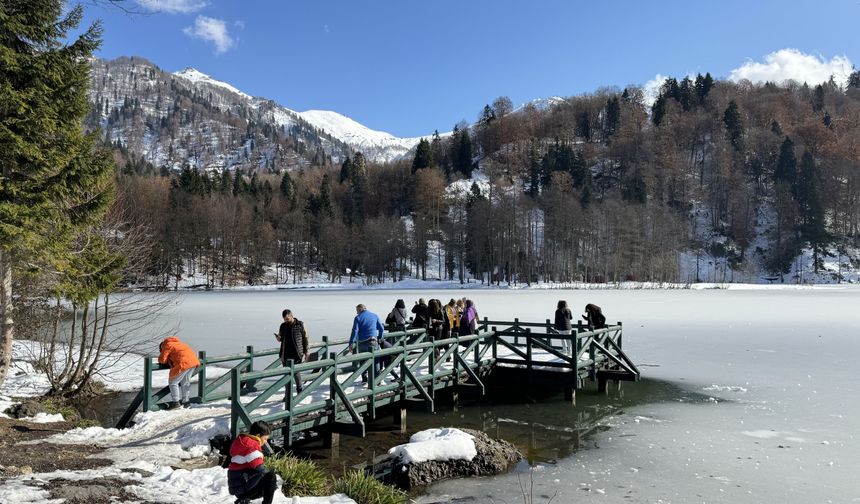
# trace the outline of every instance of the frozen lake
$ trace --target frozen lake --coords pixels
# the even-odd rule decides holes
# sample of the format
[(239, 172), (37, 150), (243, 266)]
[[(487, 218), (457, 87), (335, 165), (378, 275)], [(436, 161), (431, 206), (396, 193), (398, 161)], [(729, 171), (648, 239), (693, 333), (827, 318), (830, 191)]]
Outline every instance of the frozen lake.
[[(313, 340), (325, 334), (334, 339), (347, 338), (356, 303), (362, 302), (383, 317), (400, 297), (410, 306), (418, 297), (448, 299), (465, 295), (475, 300), (481, 318), (539, 320), (551, 318), (558, 299), (566, 299), (577, 314), (588, 301), (602, 306), (609, 321), (624, 321), (624, 348), (639, 366), (644, 377), (705, 396), (705, 400), (688, 400), (678, 397), (633, 406), (601, 421), (610, 428), (594, 435), (588, 446), (551, 464), (539, 463), (533, 472), (535, 503), (545, 502), (558, 491), (555, 502), (860, 502), (860, 486), (855, 482), (860, 466), (860, 449), (853, 430), (860, 425), (860, 379), (853, 365), (860, 351), (860, 289), (837, 287), (777, 290), (708, 290), (514, 291), (510, 290), (213, 292), (177, 294), (182, 300), (170, 317), (184, 340), (212, 354), (236, 352), (246, 345), (272, 348), (282, 309), (288, 307), (308, 326)], [(500, 477), (435, 484), (419, 502), (429, 503), (462, 498), (469, 502), (523, 502), (516, 473)], [(529, 472), (519, 474), (528, 487)]]

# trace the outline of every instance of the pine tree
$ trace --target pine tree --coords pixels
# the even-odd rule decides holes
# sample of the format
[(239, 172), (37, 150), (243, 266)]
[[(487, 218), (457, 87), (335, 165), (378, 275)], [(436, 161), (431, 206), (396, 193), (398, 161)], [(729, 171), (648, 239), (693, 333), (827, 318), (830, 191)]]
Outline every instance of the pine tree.
[(796, 184), (794, 192), (796, 196), (801, 223), (800, 230), (803, 241), (809, 243), (813, 250), (813, 260), (816, 274), (819, 268), (819, 251), (826, 244), (827, 236), (823, 209), (819, 195), (817, 170), (815, 161), (810, 151), (804, 151), (799, 167)]
[(438, 130), (435, 130), (431, 142), (431, 149), (432, 165), (443, 168), (446, 176), (450, 176), (450, 163), (448, 162), (443, 143), (439, 135)]
[(454, 140), (454, 170), (460, 172), (467, 178), (471, 178), (473, 167), (473, 163), (472, 159), (473, 155), (472, 143), (468, 129), (464, 128), (456, 133)]
[(696, 79), (695, 84), (695, 89), (699, 104), (702, 105), (713, 86), (714, 81), (710, 73), (706, 73), (704, 77), (699, 74)]
[(81, 22), (84, 9), (79, 5), (64, 13), (67, 3), (60, 0), (34, 0), (27, 2), (3, 2), (0, 6), (0, 385), (6, 379), (11, 360), (11, 348), (14, 332), (12, 280), (20, 265), (17, 261), (26, 259), (29, 268), (43, 262), (62, 272), (72, 257), (70, 243), (76, 232), (101, 218), (113, 194), (113, 161), (108, 153), (97, 148), (97, 134), (85, 134), (81, 125), (90, 108), (87, 98), (90, 58), (100, 43), (101, 28), (97, 22), (76, 37), (72, 34)]
[(231, 179), (230, 175), (229, 170), (225, 168), (222, 170), (220, 179), (219, 192), (221, 194), (227, 194), (231, 189)]
[(348, 155), (342, 164), (341, 169), (339, 175), (339, 182), (342, 183), (349, 179), (350, 175), (353, 170), (352, 161)]
[(797, 162), (794, 150), (794, 144), (788, 136), (786, 136), (781, 146), (779, 155), (774, 173), (774, 180), (777, 182), (783, 182), (792, 187), (795, 183), (797, 167)]
[(606, 117), (604, 133), (604, 137), (607, 138), (611, 137), (617, 130), (620, 123), (621, 110), (620, 109), (620, 104), (618, 96), (613, 96), (611, 99), (607, 100), (606, 109)]
[(355, 155), (352, 165), (352, 170), (350, 174), (350, 207), (345, 216), (348, 224), (362, 224), (365, 219), (365, 202), (367, 198), (367, 182), (368, 178), (366, 164), (366, 160), (362, 153), (358, 152)]
[(847, 87), (849, 88), (860, 89), (860, 70), (854, 70), (849, 76)]
[(743, 152), (743, 137), (744, 129), (741, 117), (736, 102), (732, 99), (725, 110), (723, 119), (725, 124), (730, 143), (737, 152)]
[(244, 194), (247, 190), (247, 185), (242, 174), (241, 170), (237, 169), (234, 172), (232, 188), (232, 192), (233, 196), (238, 196)]
[(656, 126), (660, 126), (665, 115), (666, 111), (666, 100), (665, 96), (661, 93), (654, 102), (652, 106), (652, 123)]
[(417, 145), (412, 167), (412, 171), (413, 173), (420, 169), (429, 168), (432, 164), (432, 156), (430, 143), (426, 139), (422, 138)]

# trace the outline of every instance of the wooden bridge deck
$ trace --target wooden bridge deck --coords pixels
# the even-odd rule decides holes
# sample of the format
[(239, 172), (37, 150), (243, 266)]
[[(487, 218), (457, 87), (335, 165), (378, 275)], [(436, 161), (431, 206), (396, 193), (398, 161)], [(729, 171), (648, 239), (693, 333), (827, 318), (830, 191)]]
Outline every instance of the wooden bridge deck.
[[(212, 357), (201, 351), (196, 402), (207, 403), (229, 400), (231, 435), (236, 435), (256, 420), (265, 420), (282, 429), (285, 444), (290, 444), (295, 433), (324, 428), (331, 432), (364, 436), (366, 420), (374, 420), (382, 408), (420, 402), (432, 412), (437, 391), (449, 389), (456, 393), (467, 388), (479, 394), (484, 394), (486, 379), (496, 371), (512, 374), (523, 383), (539, 383), (564, 390), (567, 399), (571, 399), (587, 380), (597, 381), (599, 390), (605, 390), (607, 380), (639, 380), (639, 371), (622, 349), (622, 323), (591, 331), (579, 324), (570, 336), (554, 333), (549, 323), (499, 322), (484, 319), (476, 335), (431, 340), (423, 328), (385, 334), (393, 348), (348, 355), (345, 341), (331, 342), (325, 336), (322, 342), (313, 345), (310, 362), (280, 364), (277, 348), (258, 351), (249, 346), (244, 353)], [(158, 402), (169, 394), (168, 389), (152, 390), (152, 371), (165, 367), (154, 363), (152, 357), (144, 357), (144, 386), (117, 426), (126, 427), (138, 408), (148, 411), (164, 407)], [(232, 364), (228, 372), (210, 379), (214, 365)], [(296, 371), (302, 373), (303, 391), (295, 394)], [(365, 384), (360, 377), (364, 372), (369, 376)], [(270, 360), (262, 369), (258, 369), (261, 361)], [(373, 362), (380, 363), (378, 372)]]

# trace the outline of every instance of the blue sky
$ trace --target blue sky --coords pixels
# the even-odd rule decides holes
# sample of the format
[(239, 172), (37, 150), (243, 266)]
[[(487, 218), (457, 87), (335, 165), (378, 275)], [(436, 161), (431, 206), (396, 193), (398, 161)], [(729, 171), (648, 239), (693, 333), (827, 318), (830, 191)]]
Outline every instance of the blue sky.
[[(87, 6), (87, 21), (102, 18), (105, 30), (100, 57), (143, 56), (165, 70), (176, 71), (191, 66), (253, 95), (270, 98), (293, 110), (321, 109), (338, 111), (372, 128), (401, 136), (417, 136), (450, 129), (460, 120), (474, 121), (483, 105), (504, 94), (516, 105), (539, 97), (576, 95), (609, 86), (646, 83), (658, 74), (675, 76), (708, 71), (724, 79), (746, 62), (750, 65), (781, 49), (793, 48), (821, 63), (843, 65), (860, 60), (860, 37), (855, 36), (860, 4), (857, 0), (802, 2), (770, 1), (570, 1), (442, 0), (438, 1), (220, 0), (126, 0), (126, 6), (139, 12), (130, 14), (115, 8)], [(809, 63), (790, 56), (759, 71), (779, 73)]]

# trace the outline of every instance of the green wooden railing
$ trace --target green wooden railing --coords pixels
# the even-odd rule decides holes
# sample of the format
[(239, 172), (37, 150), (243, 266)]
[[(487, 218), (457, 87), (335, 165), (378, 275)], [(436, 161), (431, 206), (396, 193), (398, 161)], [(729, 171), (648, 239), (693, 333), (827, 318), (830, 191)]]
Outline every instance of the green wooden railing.
[[(492, 366), (493, 360), (489, 355), (494, 340), (492, 332), (475, 335), (436, 340), (426, 340), (423, 336), (410, 344), (404, 338), (391, 348), (353, 354), (331, 353), (329, 358), (313, 363), (289, 365), (283, 368), (246, 374), (235, 368), (231, 373), (231, 434), (235, 436), (254, 421), (264, 420), (282, 428), (286, 444), (290, 443), (293, 432), (331, 423), (335, 430), (361, 435), (365, 432), (362, 413), (370, 419), (376, 418), (378, 408), (397, 402), (413, 398), (421, 398), (432, 412), (435, 390), (460, 385), (460, 376), (465, 375), (483, 394), (484, 386), (479, 376), (480, 370)], [(255, 396), (240, 394), (246, 383), (253, 381), (260, 382), (268, 379), (269, 385)], [(293, 394), (292, 389), (296, 372), (314, 372), (302, 380), (306, 383), (302, 392)], [(284, 398), (282, 411), (280, 401), (273, 406), (269, 399), (284, 390), (289, 391)], [(367, 383), (355, 387), (362, 374), (367, 374)], [(301, 403), (309, 397), (316, 398), (308, 404)], [(256, 413), (266, 405), (271, 411)], [(381, 362), (380, 370), (375, 369), (374, 362)]]
[[(423, 328), (385, 334), (394, 347), (350, 355), (346, 340), (330, 342), (328, 338), (312, 345), (309, 362), (280, 364), (277, 348), (258, 351), (249, 346), (244, 353), (212, 357), (201, 351), (196, 402), (203, 403), (231, 399), (231, 432), (234, 436), (257, 420), (267, 420), (283, 430), (285, 442), (289, 445), (293, 433), (327, 424), (335, 431), (364, 435), (364, 418), (374, 419), (379, 408), (409, 399), (422, 400), (432, 412), (436, 392), (444, 388), (466, 386), (483, 393), (485, 389), (482, 377), (497, 365), (523, 369), (529, 382), (536, 373), (561, 372), (552, 380), (567, 391), (581, 388), (583, 379), (601, 379), (600, 373), (615, 372), (609, 379), (639, 379), (639, 371), (622, 349), (622, 323), (589, 332), (580, 322), (570, 336), (556, 333), (549, 322), (492, 321), (485, 318), (478, 326), (478, 334), (437, 340), (430, 339)], [(138, 408), (149, 411), (161, 408), (159, 401), (169, 394), (168, 387), (152, 390), (152, 371), (167, 368), (156, 364), (153, 357), (144, 357), (144, 386), (117, 426), (126, 427)], [(303, 374), (303, 392), (294, 392), (297, 371)], [(209, 378), (208, 373), (215, 364), (226, 372), (219, 377)], [(367, 375), (367, 383), (356, 382), (362, 374)], [(271, 400), (277, 394), (283, 394), (283, 399)], [(377, 371), (374, 362), (381, 362), (381, 369)]]
[[(197, 376), (197, 396), (192, 398), (192, 402), (205, 403), (228, 399), (233, 391), (228, 388), (233, 370), (249, 373), (259, 369), (268, 370), (283, 367), (279, 358), (279, 348), (273, 348), (256, 351), (253, 346), (247, 346), (245, 352), (218, 356), (209, 356), (206, 351), (198, 352), (200, 367), (195, 370), (192, 376)], [(161, 402), (169, 393), (169, 387), (165, 386), (156, 390), (153, 384), (153, 372), (168, 369), (170, 366), (158, 364), (156, 357), (146, 356), (143, 359), (143, 386), (118, 422), (117, 429), (126, 427), (139, 409), (143, 411), (153, 411), (166, 408), (166, 404)], [(339, 353), (346, 353), (348, 340), (331, 342), (327, 336), (323, 336), (320, 342), (310, 344), (309, 361), (313, 362), (325, 358), (333, 348), (343, 346)], [(411, 329), (406, 331), (386, 333), (386, 339), (393, 342), (423, 338), (426, 332), (422, 329)], [(244, 384), (243, 393), (255, 391), (255, 381), (249, 381)], [(210, 368), (217, 368), (221, 375), (210, 379)]]

